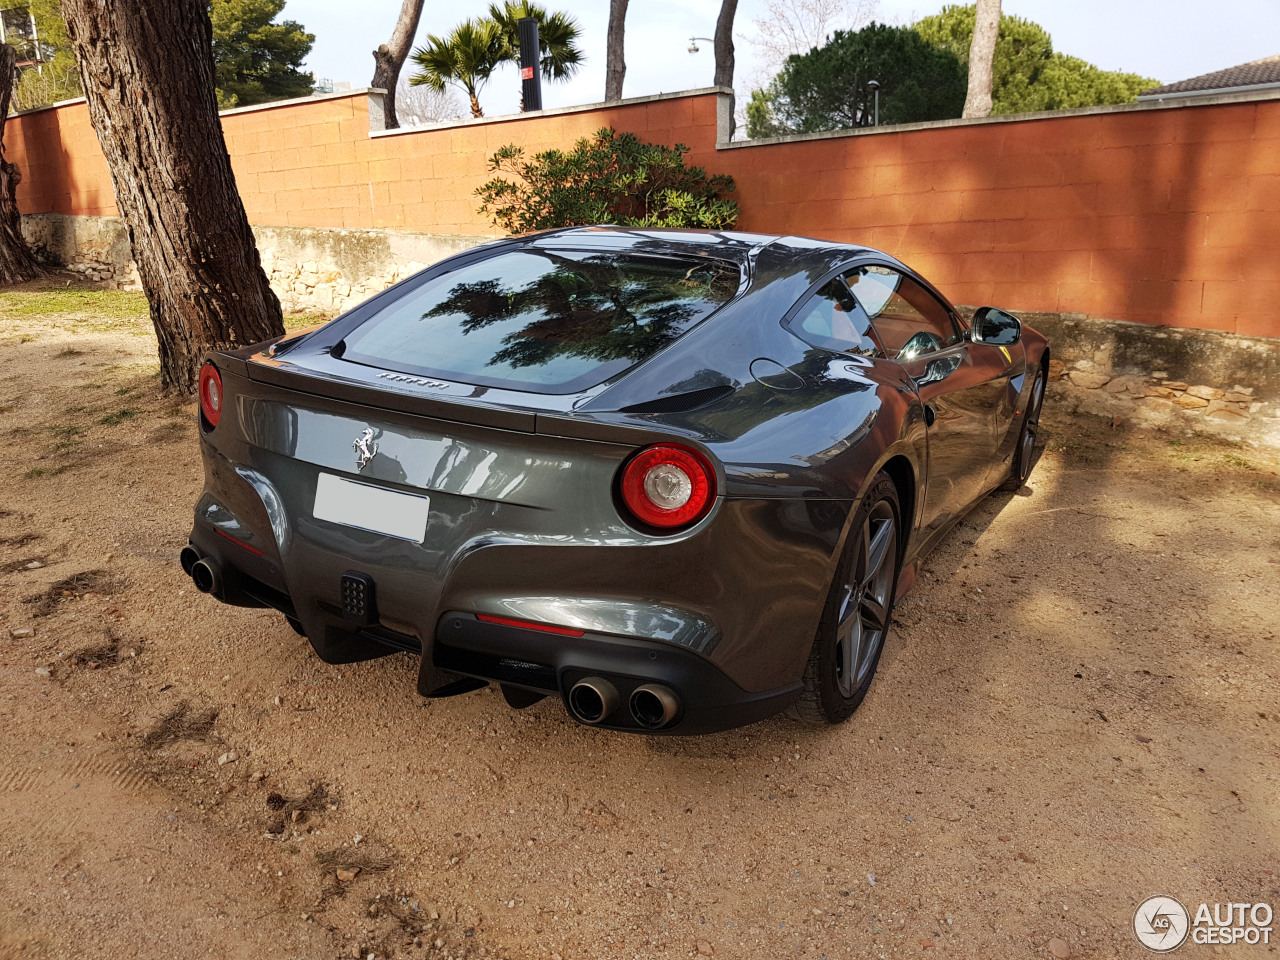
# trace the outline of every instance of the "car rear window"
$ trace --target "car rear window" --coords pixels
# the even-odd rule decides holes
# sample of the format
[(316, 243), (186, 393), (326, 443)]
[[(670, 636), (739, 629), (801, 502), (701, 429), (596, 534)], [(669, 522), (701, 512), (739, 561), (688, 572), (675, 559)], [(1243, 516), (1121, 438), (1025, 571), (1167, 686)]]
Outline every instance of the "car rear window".
[(737, 293), (740, 276), (737, 266), (720, 261), (593, 252), (518, 250), (483, 259), (431, 279), (388, 304), (346, 337), (343, 359), (396, 371), (501, 388), (547, 393), (570, 393), (593, 386), (648, 358), (698, 324)]

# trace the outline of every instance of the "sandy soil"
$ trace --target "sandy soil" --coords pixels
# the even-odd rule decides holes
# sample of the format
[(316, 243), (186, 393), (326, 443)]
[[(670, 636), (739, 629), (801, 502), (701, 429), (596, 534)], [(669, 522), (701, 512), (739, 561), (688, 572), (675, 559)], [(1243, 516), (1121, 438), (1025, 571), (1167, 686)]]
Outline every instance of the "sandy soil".
[[(1048, 404), (1049, 443), (1029, 488), (985, 500), (950, 537), (896, 615), (896, 626), (868, 701), (848, 725), (819, 729), (783, 718), (703, 739), (646, 739), (580, 728), (554, 700), (515, 713), (491, 690), (443, 701), (419, 700), (408, 655), (341, 668), (322, 664), (276, 613), (228, 609), (195, 592), (176, 564), (201, 481), (192, 405), (159, 392), (148, 325), (86, 301), (81, 314), (50, 316), (0, 300), (0, 957), (489, 957), (534, 958), (729, 957), (1045, 957), (1057, 937), (1078, 957), (1144, 956), (1130, 929), (1136, 903), (1160, 892), (1188, 901), (1268, 901), (1280, 910), (1280, 698), (1276, 697), (1280, 622), (1280, 467), (1266, 454), (1058, 416)], [(1275, 952), (1274, 946), (1222, 948), (1231, 957)]]

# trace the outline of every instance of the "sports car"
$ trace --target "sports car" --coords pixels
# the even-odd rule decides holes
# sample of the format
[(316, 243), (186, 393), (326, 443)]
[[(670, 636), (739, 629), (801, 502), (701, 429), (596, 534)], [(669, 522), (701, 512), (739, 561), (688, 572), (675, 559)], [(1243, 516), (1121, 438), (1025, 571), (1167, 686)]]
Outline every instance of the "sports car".
[(331, 664), (406, 651), (419, 658), (418, 690), (427, 697), (449, 696), (496, 683), (515, 709), (554, 695), (583, 724), (641, 733), (692, 734), (728, 729), (787, 710), (804, 720), (835, 723), (846, 719), (866, 696), (888, 635), (895, 599), (910, 588), (923, 558), (970, 508), (996, 487), (1021, 487), (1033, 466), (1049, 353), (1046, 339), (1005, 311), (983, 306), (968, 323), (936, 288), (896, 258), (866, 247), (785, 236), (593, 227), (553, 231), (489, 243), (437, 263), (318, 328), (260, 345), (208, 354), (199, 378), (199, 422), (205, 481), (181, 563), (199, 589), (230, 605), (274, 607)]

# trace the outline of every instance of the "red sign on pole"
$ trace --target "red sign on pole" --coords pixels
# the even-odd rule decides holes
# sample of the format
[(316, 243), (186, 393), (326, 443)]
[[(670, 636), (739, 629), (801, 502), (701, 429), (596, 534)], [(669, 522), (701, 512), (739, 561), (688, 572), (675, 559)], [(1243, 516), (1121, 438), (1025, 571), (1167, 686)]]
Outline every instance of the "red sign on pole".
[(530, 66), (523, 66), (521, 69), (521, 80), (532, 80), (534, 77), (534, 67)]

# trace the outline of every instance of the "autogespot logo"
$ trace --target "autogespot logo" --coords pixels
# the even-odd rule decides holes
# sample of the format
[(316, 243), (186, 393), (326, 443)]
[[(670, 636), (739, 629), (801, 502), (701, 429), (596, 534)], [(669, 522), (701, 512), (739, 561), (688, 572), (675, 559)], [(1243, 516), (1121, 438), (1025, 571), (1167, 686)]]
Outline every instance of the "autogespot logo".
[(1142, 945), (1156, 952), (1168, 952), (1176, 949), (1186, 940), (1189, 928), (1189, 915), (1183, 904), (1175, 898), (1168, 896), (1155, 896), (1143, 901), (1136, 909), (1133, 921), (1135, 935)]

